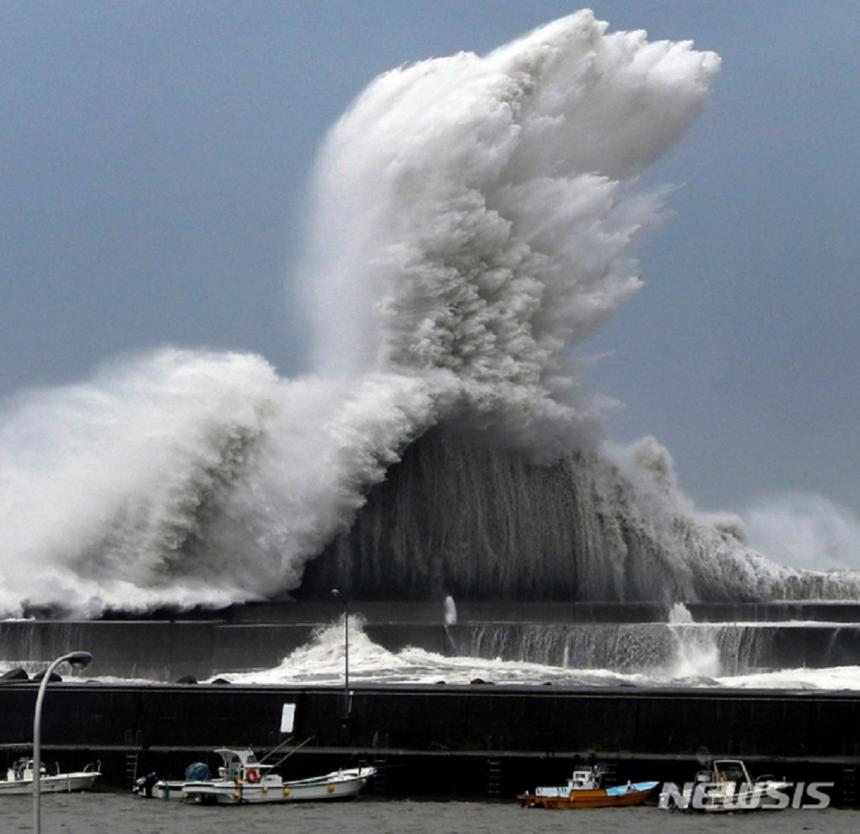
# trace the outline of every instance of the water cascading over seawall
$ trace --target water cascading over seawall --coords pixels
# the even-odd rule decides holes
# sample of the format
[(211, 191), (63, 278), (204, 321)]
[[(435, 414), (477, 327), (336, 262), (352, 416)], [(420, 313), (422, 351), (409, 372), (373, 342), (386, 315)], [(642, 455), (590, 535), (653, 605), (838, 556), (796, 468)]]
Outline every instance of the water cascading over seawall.
[(685, 516), (644, 516), (637, 510), (643, 499), (628, 479), (603, 457), (582, 453), (570, 455), (551, 465), (537, 465), (526, 454), (508, 449), (477, 433), (436, 429), (411, 445), (383, 483), (374, 488), (349, 531), (340, 535), (307, 565), (299, 597), (325, 596), (333, 586), (344, 588), (355, 598), (426, 599), (448, 593), (467, 599), (647, 601), (751, 601), (776, 597), (838, 597), (851, 591), (825, 575), (778, 569), (742, 546), (731, 534)]
[(761, 670), (808, 667), (817, 668), (857, 664), (859, 627), (808, 624), (796, 625), (769, 624), (758, 626), (734, 623), (675, 625), (654, 623), (565, 625), (538, 623), (456, 626), (451, 632), (456, 651), (464, 655), (582, 669), (610, 669), (621, 672), (649, 674), (657, 670), (671, 670), (678, 676), (702, 675), (711, 677), (746, 674)]
[(583, 456), (574, 456), (550, 466), (533, 465), (525, 455), (489, 445), (477, 435), (433, 430), (407, 449), (402, 460), (373, 492), (349, 532), (340, 536), (307, 566), (300, 595), (326, 594), (331, 587), (344, 587), (354, 596), (369, 598), (427, 598), (447, 590), (456, 596), (477, 599), (544, 599), (661, 600), (699, 597), (691, 577), (674, 574), (656, 544), (620, 513), (608, 496), (602, 494)]

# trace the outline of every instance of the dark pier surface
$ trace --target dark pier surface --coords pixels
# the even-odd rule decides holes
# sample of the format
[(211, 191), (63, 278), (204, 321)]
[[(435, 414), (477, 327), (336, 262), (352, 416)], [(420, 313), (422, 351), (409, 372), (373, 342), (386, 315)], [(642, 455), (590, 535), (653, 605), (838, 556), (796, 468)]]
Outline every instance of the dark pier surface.
[[(89, 759), (102, 759), (107, 782), (119, 785), (153, 768), (163, 775), (180, 775), (185, 765), (219, 746), (251, 745), (261, 753), (285, 739), (281, 723), (284, 704), (295, 704), (294, 738), (313, 740), (289, 762), (292, 772), (306, 774), (358, 762), (375, 763), (383, 768), (377, 789), (395, 795), (508, 795), (544, 779), (562, 779), (576, 762), (591, 757), (615, 764), (618, 778), (689, 779), (696, 768), (696, 751), (705, 746), (714, 756), (742, 757), (754, 772), (778, 773), (793, 779), (835, 782), (834, 801), (855, 802), (860, 761), (860, 693), (618, 687), (610, 689), (549, 686), (435, 685), (359, 686), (350, 691), (348, 720), (344, 720), (345, 692), (337, 687), (206, 685), (120, 685), (62, 682), (50, 686), (42, 732), (47, 759), (78, 767)], [(28, 682), (0, 685), (0, 745), (10, 759), (29, 744), (36, 685)]]

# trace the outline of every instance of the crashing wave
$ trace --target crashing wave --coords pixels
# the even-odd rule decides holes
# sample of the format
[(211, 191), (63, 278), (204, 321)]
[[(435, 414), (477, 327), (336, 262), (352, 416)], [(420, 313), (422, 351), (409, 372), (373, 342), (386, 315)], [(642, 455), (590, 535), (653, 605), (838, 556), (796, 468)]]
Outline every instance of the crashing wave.
[[(810, 575), (776, 569), (738, 543), (726, 530), (684, 513), (677, 497), (625, 475), (597, 449), (601, 401), (582, 392), (570, 352), (640, 286), (629, 244), (662, 219), (665, 190), (641, 191), (636, 177), (676, 142), (702, 106), (720, 63), (716, 54), (695, 51), (690, 42), (648, 41), (644, 32), (612, 33), (586, 10), (559, 20), (482, 57), (467, 52), (399, 68), (377, 78), (359, 97), (326, 139), (313, 180), (310, 233), (298, 277), (313, 326), (315, 375), (281, 380), (261, 357), (166, 349), (109, 365), (84, 385), (25, 393), (4, 404), (0, 421), (0, 609), (12, 614), (42, 604), (95, 613), (107, 607), (139, 610), (160, 605), (214, 605), (281, 594), (300, 585), (305, 564), (348, 528), (367, 495), (414, 440), (438, 424), (476, 432), (536, 463), (553, 464), (599, 486), (610, 507), (596, 552), (616, 574), (624, 552), (612, 550), (622, 527), (655, 544), (651, 549), (681, 592), (687, 576), (764, 596), (809, 589)], [(822, 578), (820, 595), (857, 586)], [(583, 563), (578, 587), (589, 588), (588, 565)], [(623, 580), (626, 588), (643, 576), (641, 569)]]

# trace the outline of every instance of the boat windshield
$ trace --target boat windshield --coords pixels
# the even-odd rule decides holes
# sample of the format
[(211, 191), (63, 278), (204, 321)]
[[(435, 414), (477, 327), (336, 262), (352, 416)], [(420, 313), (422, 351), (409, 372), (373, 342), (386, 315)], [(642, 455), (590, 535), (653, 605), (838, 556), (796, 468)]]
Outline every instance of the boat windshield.
[(577, 789), (593, 789), (598, 787), (601, 779), (601, 774), (592, 770), (578, 770), (573, 772), (572, 778), (569, 783), (572, 788)]
[(715, 765), (714, 769), (714, 773), (717, 782), (743, 782), (748, 781), (743, 767), (739, 763), (731, 762), (720, 762)]

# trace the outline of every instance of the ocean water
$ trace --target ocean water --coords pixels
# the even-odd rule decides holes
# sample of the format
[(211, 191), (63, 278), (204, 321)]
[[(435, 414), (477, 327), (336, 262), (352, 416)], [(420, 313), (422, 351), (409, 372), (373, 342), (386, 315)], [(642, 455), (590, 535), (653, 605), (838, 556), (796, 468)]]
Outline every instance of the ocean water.
[[(860, 810), (793, 810), (726, 815), (717, 817), (668, 812), (649, 806), (621, 809), (599, 809), (555, 812), (520, 808), (517, 801), (467, 802), (361, 799), (352, 802), (252, 807), (206, 807), (137, 799), (129, 794), (95, 793), (47, 796), (42, 801), (42, 831), (46, 834), (209, 834), (226, 831), (253, 834), (283, 834), (287, 832), (312, 832), (316, 834), (420, 834), (424, 832), (486, 834), (541, 832), (562, 832), (668, 834), (675, 832), (822, 832), (840, 834), (860, 830)], [(25, 797), (4, 798), (0, 829), (3, 834), (31, 831), (31, 800)]]

